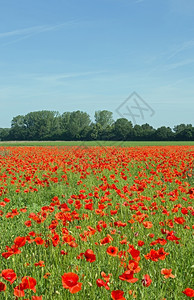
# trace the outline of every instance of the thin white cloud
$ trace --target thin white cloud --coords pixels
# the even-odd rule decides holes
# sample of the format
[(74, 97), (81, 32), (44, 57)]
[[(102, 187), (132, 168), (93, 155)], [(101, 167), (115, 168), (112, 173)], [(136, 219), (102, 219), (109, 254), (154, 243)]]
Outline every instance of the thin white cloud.
[(171, 46), (170, 48), (160, 53), (159, 53), (158, 57), (160, 57), (166, 61), (169, 61), (176, 56), (181, 53), (188, 50), (192, 49), (194, 46), (194, 39), (190, 39), (192, 40), (183, 41), (180, 45), (180, 43), (176, 45)]
[[(53, 93), (57, 94), (56, 87), (60, 87), (63, 89), (64, 86), (67, 86), (71, 88), (76, 85), (84, 86), (88, 85), (90, 86), (92, 80), (96, 78), (99, 79), (104, 74), (108, 71), (100, 70), (102, 71), (93, 71), (69, 73), (55, 73), (51, 75), (44, 74), (28, 73), (17, 73), (17, 81), (15, 81), (16, 75), (14, 74), (9, 74), (9, 83), (3, 85), (0, 75), (0, 103), (2, 99), (9, 99), (14, 98), (14, 94), (17, 97), (28, 97), (27, 95), (33, 96), (35, 97), (43, 95), (44, 96), (48, 94), (49, 95)], [(85, 80), (84, 83), (79, 81), (81, 79)], [(65, 81), (68, 79), (73, 79), (73, 81)]]
[(176, 63), (169, 64), (165, 67), (169, 70), (172, 69), (180, 68), (178, 67), (183, 67), (189, 64), (189, 65), (194, 63), (194, 59), (190, 59), (186, 60), (180, 61)]
[(178, 54), (186, 50), (194, 47), (194, 40), (190, 40), (183, 43), (183, 44), (178, 47), (177, 48), (168, 58), (168, 60), (174, 57)]
[(4, 32), (0, 33), (0, 38), (3, 38), (15, 36), (26, 35), (34, 33), (39, 33), (43, 31), (44, 29), (45, 31), (46, 26), (35, 26), (33, 27), (26, 28), (22, 29), (19, 29), (11, 31)]
[(36, 26), (19, 29), (14, 30), (5, 32), (0, 32), (0, 39), (13, 38), (17, 38), (15, 39), (10, 40), (2, 45), (0, 46), (6, 46), (10, 44), (16, 43), (20, 41), (31, 37), (32, 36), (46, 32), (58, 30), (66, 26), (73, 25), (77, 23), (76, 19), (62, 23), (53, 25), (46, 25)]
[(10, 31), (0, 33), (0, 38), (4, 38), (14, 36), (22, 36), (34, 34), (38, 34), (43, 32), (56, 30), (61, 28), (62, 27), (73, 23), (74, 25), (75, 21), (68, 21), (63, 23), (54, 25), (48, 25), (36, 26), (20, 29), (18, 29)]
[[(177, 46), (162, 52), (157, 55), (159, 56), (155, 56), (155, 61), (160, 61), (160, 63), (156, 64), (155, 65), (146, 75), (148, 76), (154, 73), (159, 70), (164, 70), (175, 69), (182, 66), (187, 65), (194, 62), (194, 59), (186, 59), (182, 61), (179, 61), (172, 63), (173, 59), (174, 61), (177, 59), (176, 56), (181, 53), (185, 53), (183, 52), (193, 48), (194, 46), (194, 40), (187, 40), (189, 41), (185, 41), (181, 44), (177, 45)], [(151, 60), (150, 65), (152, 62)]]
[(79, 77), (83, 77), (95, 75), (102, 74), (106, 72), (107, 71), (87, 71), (89, 72), (85, 72), (69, 73), (61, 73), (57, 74), (47, 75), (39, 76), (41, 75), (35, 76), (36, 81), (37, 80), (44, 81), (50, 81), (55, 82), (67, 79)]

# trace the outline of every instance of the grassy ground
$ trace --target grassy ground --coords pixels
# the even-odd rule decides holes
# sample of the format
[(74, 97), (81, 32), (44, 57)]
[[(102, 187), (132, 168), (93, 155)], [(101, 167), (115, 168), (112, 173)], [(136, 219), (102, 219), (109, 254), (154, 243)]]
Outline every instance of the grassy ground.
[(156, 146), (177, 145), (194, 145), (194, 141), (13, 141), (1, 142), (0, 140), (0, 146), (52, 146), (86, 146), (84, 147), (93, 146), (122, 146), (126, 147), (145, 146)]

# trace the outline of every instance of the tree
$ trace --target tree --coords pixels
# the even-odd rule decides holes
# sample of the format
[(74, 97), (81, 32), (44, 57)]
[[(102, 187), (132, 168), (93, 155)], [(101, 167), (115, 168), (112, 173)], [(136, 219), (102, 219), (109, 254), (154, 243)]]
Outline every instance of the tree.
[(127, 138), (130, 138), (132, 134), (132, 131), (133, 127), (131, 121), (129, 121), (125, 118), (118, 118), (114, 124), (114, 128), (115, 138), (117, 140), (127, 140)]
[(98, 110), (100, 111), (96, 111), (94, 116), (95, 118), (95, 122), (101, 125), (104, 130), (106, 127), (111, 126), (114, 122), (113, 117), (113, 113), (109, 111), (105, 110)]
[(94, 124), (93, 122), (91, 125), (91, 136), (92, 140), (100, 140), (101, 138), (102, 130), (102, 126), (98, 123)]
[(174, 135), (170, 127), (167, 127), (163, 126), (159, 128), (155, 131), (155, 135), (154, 136), (156, 140), (162, 140), (160, 141), (167, 140), (173, 140), (174, 136)]
[(69, 138), (69, 133), (68, 131), (70, 119), (71, 112), (64, 112), (61, 116), (59, 121), (60, 125), (61, 134), (60, 137), (61, 140), (68, 140)]
[(88, 131), (90, 130), (90, 126), (91, 122), (90, 117), (86, 112), (78, 111), (71, 112), (69, 116), (69, 121), (67, 127), (67, 134), (71, 140), (84, 140), (84, 139), (87, 135)]
[(142, 140), (143, 138), (143, 130), (142, 126), (141, 126), (137, 124), (136, 124), (133, 129), (133, 139), (136, 140)]
[(17, 115), (19, 116), (14, 117), (11, 122), (11, 126), (10, 135), (11, 140), (25, 140), (27, 135), (26, 132), (26, 128), (24, 120), (25, 120), (25, 116), (21, 115)]
[(178, 140), (193, 140), (193, 128), (191, 124), (186, 124), (188, 125), (182, 124), (174, 126), (173, 131), (174, 129), (175, 135), (175, 139)]
[(27, 134), (27, 138), (30, 140), (49, 140), (57, 129), (58, 126), (56, 120), (57, 115), (58, 117), (58, 112), (45, 110), (41, 111), (31, 112), (26, 115), (24, 119), (24, 123), (26, 128)]
[(132, 123), (125, 118), (120, 118), (113, 122), (112, 112), (105, 110), (95, 112), (95, 123), (92, 123), (89, 115), (85, 112), (81, 111), (65, 112), (61, 115), (55, 111), (42, 110), (40, 111), (31, 112), (24, 116), (23, 115), (19, 115), (13, 118), (11, 124), (11, 128), (0, 128), (0, 140), (81, 140), (157, 140), (180, 140), (187, 141), (185, 140), (194, 141), (194, 127), (190, 124), (181, 124), (174, 126), (173, 130), (169, 127), (162, 126), (156, 130), (147, 123), (140, 125), (136, 125), (133, 127)]
[(6, 141), (10, 139), (10, 128), (0, 128), (0, 141)]
[(143, 131), (142, 140), (152, 140), (153, 136), (155, 132), (155, 129), (147, 123), (146, 123), (142, 125), (141, 126), (141, 127)]
[(105, 129), (102, 130), (101, 136), (101, 140), (114, 140), (115, 133), (114, 132), (114, 122), (112, 125), (108, 125)]
[(176, 140), (186, 141), (190, 141), (194, 140), (194, 127), (190, 128), (186, 128), (183, 130), (177, 133), (175, 137), (176, 137)]
[(186, 129), (192, 129), (192, 124), (186, 124), (188, 125), (184, 124), (180, 124), (175, 126), (174, 127), (173, 129), (176, 134), (177, 134)]

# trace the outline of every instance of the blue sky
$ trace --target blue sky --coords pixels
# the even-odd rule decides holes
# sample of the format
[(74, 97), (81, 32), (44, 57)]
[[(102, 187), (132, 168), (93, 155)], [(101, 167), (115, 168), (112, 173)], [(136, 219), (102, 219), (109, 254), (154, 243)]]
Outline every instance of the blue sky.
[[(135, 124), (149, 123), (155, 128), (165, 125), (172, 127), (180, 123), (193, 124), (194, 106), (194, 0), (63, 0), (0, 0), (0, 127), (10, 127), (12, 118), (18, 115), (24, 115), (32, 111), (45, 110), (51, 110), (60, 112), (79, 110), (88, 112), (92, 119), (96, 110), (106, 109), (112, 111), (115, 120), (121, 116), (126, 117)], [(137, 102), (143, 108), (140, 113), (137, 109)], [(134, 91), (140, 96), (130, 97)], [(133, 115), (127, 114), (129, 108)]]

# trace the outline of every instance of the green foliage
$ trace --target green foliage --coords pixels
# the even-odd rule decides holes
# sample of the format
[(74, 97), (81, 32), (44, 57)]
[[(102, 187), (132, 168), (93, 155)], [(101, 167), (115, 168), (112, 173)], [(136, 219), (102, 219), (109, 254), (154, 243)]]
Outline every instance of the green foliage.
[(95, 118), (95, 122), (101, 125), (103, 129), (107, 128), (107, 127), (112, 125), (114, 121), (113, 120), (113, 116), (112, 118), (113, 113), (109, 111), (105, 110), (98, 110), (100, 111), (96, 111), (94, 116)]
[(119, 138), (119, 140), (127, 140), (128, 136), (130, 138), (132, 137), (132, 133), (133, 129), (132, 123), (125, 118), (119, 118), (121, 119), (117, 119), (114, 125), (114, 128), (115, 136)]
[(155, 129), (147, 123), (140, 125), (137, 124), (133, 126), (132, 122), (124, 118), (120, 118), (115, 121), (113, 119), (113, 113), (107, 110), (102, 110), (96, 111), (94, 116), (95, 120), (95, 123), (91, 122), (90, 116), (85, 112), (81, 111), (65, 112), (60, 116), (59, 112), (44, 110), (40, 111), (31, 112), (24, 116), (23, 115), (19, 115), (13, 118), (11, 124), (11, 128), (0, 128), (0, 141), (46, 141), (50, 140), (77, 141), (98, 141), (96, 140), (105, 141), (186, 141), (194, 141), (194, 127), (190, 124), (182, 124), (174, 126), (173, 131), (170, 127), (162, 126), (156, 129)]

